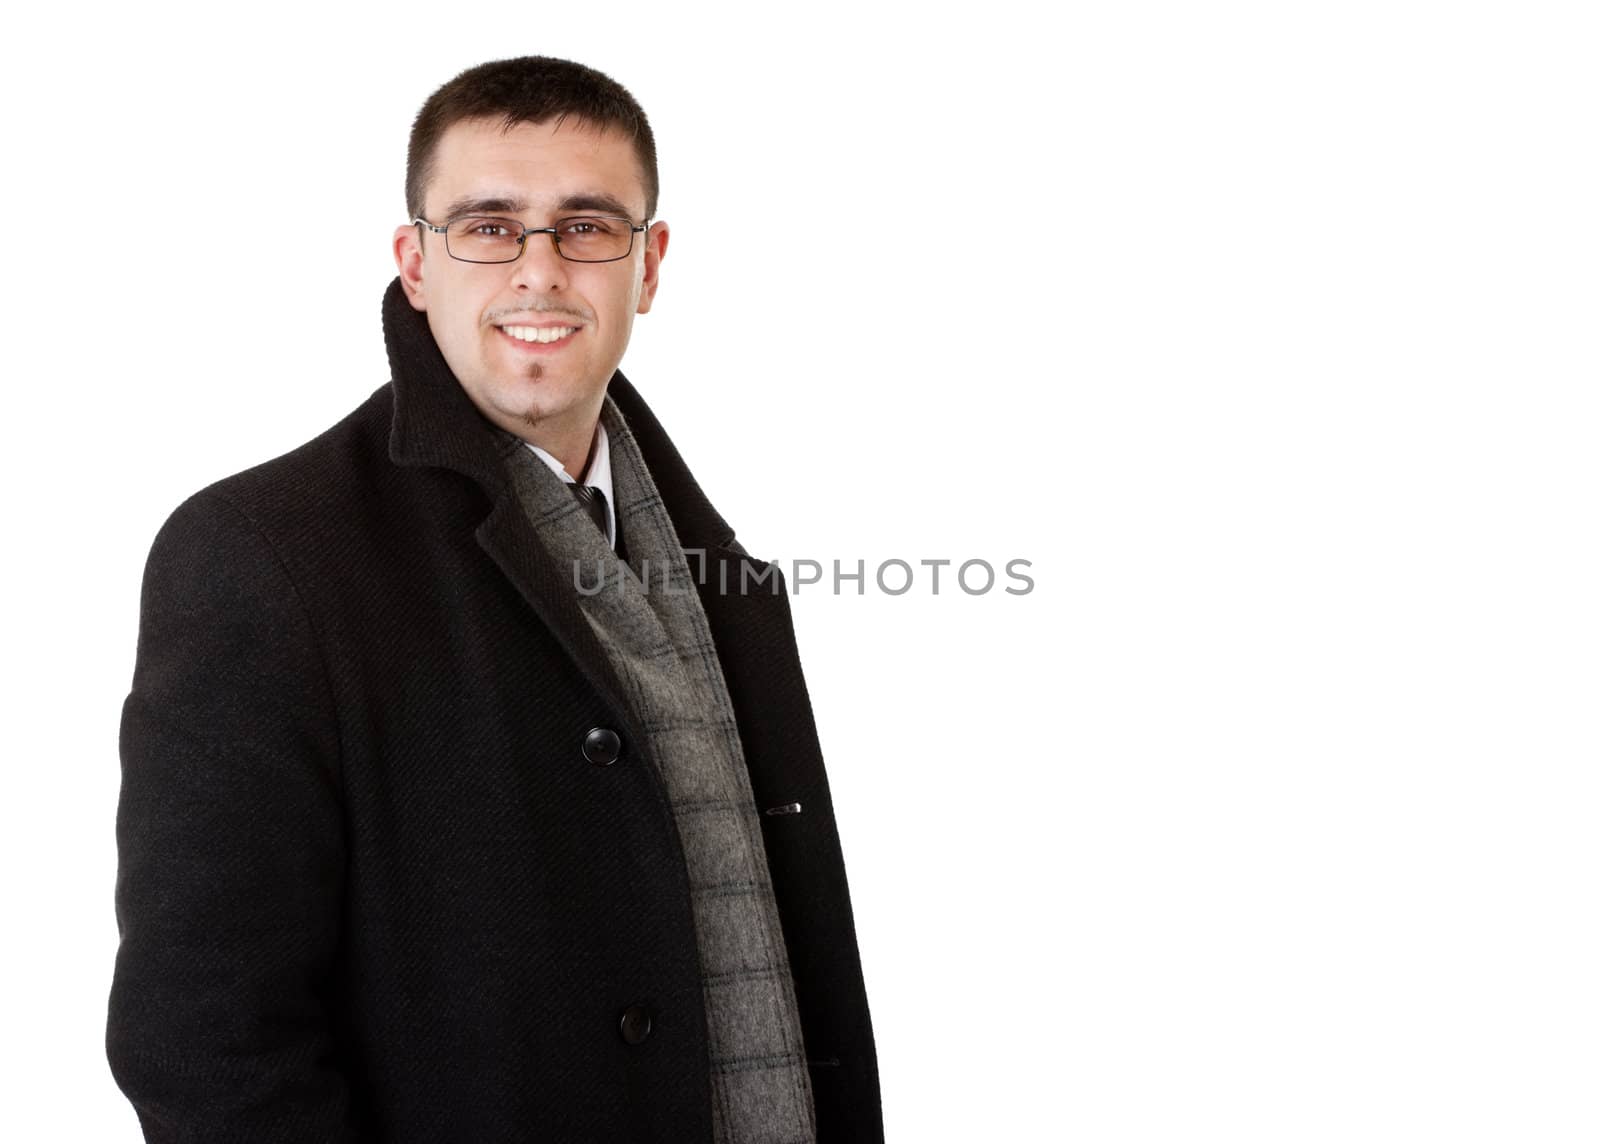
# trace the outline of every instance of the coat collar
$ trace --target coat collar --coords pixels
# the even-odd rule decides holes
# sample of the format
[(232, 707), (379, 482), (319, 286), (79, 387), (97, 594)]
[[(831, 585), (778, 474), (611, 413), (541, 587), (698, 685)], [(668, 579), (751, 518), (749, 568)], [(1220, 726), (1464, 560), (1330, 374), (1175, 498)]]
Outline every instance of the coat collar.
[[(383, 298), (383, 324), (390, 365), (394, 401), (388, 455), (397, 465), (441, 467), (459, 472), (481, 485), (494, 503), (491, 512), (474, 529), (475, 539), (551, 631), (622, 721), (632, 741), (641, 742), (642, 717), (627, 702), (628, 692), (582, 612), (570, 571), (554, 558), (523, 511), (504, 463), (503, 448), (510, 437), (478, 412), (441, 354), (424, 314), (410, 307), (397, 276)], [(684, 548), (705, 552), (706, 576), (697, 586), (721, 655), (736, 655), (751, 633), (772, 629), (771, 609), (786, 607), (778, 596), (756, 597), (721, 591), (721, 584), (744, 581), (737, 568), (749, 558), (733, 541), (733, 532), (704, 495), (673, 444), (633, 386), (617, 371), (608, 382), (608, 392), (628, 424)]]
[[(442, 355), (423, 312), (415, 310), (407, 300), (399, 277), (395, 276), (383, 298), (382, 319), (393, 389), (393, 415), (389, 445), (390, 458), (399, 465), (444, 467), (474, 479), (497, 501), (509, 488), (496, 427), (477, 410)], [(647, 404), (619, 370), (610, 379), (607, 390), (629, 425), (685, 548), (725, 547), (735, 533), (708, 500)]]

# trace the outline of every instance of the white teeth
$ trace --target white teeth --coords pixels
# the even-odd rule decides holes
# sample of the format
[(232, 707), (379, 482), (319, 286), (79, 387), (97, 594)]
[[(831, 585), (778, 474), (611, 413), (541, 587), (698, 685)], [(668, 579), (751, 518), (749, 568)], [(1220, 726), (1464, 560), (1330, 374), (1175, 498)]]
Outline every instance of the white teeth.
[(505, 333), (524, 341), (542, 343), (549, 343), (565, 337), (574, 332), (578, 327), (535, 328), (531, 327), (501, 326)]

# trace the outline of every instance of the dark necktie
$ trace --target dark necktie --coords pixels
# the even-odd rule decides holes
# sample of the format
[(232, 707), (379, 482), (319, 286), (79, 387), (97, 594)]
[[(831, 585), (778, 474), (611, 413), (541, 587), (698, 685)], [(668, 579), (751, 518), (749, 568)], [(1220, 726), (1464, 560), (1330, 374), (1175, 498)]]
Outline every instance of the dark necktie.
[(604, 494), (599, 488), (582, 484), (578, 482), (569, 482), (568, 487), (576, 499), (584, 508), (604, 537), (608, 535), (607, 519), (608, 515)]

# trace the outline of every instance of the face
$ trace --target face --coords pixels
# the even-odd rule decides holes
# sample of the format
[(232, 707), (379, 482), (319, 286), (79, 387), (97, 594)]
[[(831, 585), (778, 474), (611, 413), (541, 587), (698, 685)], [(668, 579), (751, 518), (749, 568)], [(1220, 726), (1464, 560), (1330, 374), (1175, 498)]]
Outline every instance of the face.
[[(609, 263), (577, 263), (561, 258), (547, 233), (527, 236), (520, 256), (511, 263), (473, 264), (449, 257), (443, 235), (405, 224), (394, 232), (394, 252), (408, 300), (423, 313), (447, 363), (477, 408), (494, 423), (551, 451), (575, 473), (584, 460), (606, 387), (629, 342), (634, 315), (650, 309), (668, 237), (667, 225), (658, 222), (636, 236), (629, 256)], [(628, 139), (570, 117), (562, 125), (521, 123), (503, 132), (498, 120), (467, 120), (449, 127), (440, 140), (422, 217), (440, 226), (468, 200), (494, 203), (465, 212), (508, 217), (537, 228), (573, 214), (625, 214), (637, 225), (644, 220), (645, 195), (641, 167)], [(505, 332), (505, 328), (573, 329), (549, 343), (523, 340)]]

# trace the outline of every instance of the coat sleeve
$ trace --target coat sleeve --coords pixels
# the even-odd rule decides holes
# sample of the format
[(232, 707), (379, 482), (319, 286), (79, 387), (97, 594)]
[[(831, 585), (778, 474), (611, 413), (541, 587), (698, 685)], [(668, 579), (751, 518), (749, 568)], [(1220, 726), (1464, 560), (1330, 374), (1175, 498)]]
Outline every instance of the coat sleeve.
[(202, 491), (179, 506), (159, 531), (144, 568), (134, 680), (123, 708), (120, 735), (121, 787), (116, 819), (118, 866), (114, 895), (119, 941), (109, 1001), (106, 1048), (113, 1075), (136, 1111), (147, 1141), (162, 1144), (253, 1142), (331, 1144), (349, 1139), (349, 1087), (340, 1071), (328, 1008), (328, 984), (338, 942), (344, 864), (337, 722), (323, 658), (301, 599), (272, 546), (232, 504), (214, 491)]

